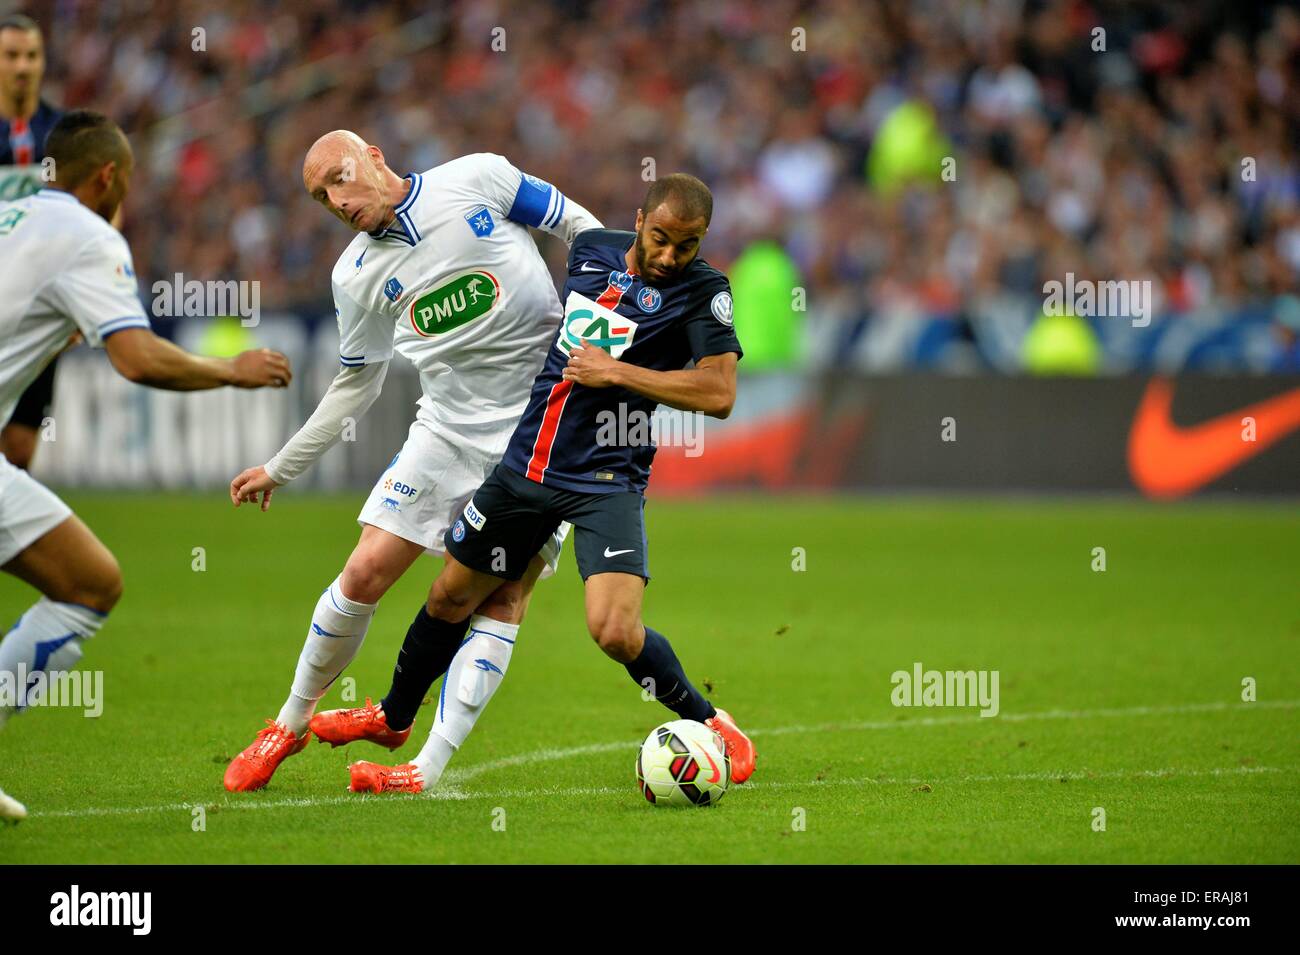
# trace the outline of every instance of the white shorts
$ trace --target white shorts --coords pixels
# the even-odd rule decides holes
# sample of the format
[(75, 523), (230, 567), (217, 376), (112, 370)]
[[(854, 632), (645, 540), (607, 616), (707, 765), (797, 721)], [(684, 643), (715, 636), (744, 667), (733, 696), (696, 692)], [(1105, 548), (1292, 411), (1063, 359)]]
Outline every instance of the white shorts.
[[(445, 556), (444, 535), (498, 463), (514, 430), (514, 422), (488, 439), (463, 437), (443, 430), (422, 411), (411, 425), (404, 445), (378, 479), (357, 518), (359, 524), (369, 524), (424, 547), (429, 554)], [(571, 526), (567, 522), (560, 525), (540, 553), (546, 564), (540, 576), (548, 577), (555, 573), (562, 547)]]
[(0, 453), (0, 566), (5, 564), (72, 515), (72, 510), (51, 491), (31, 477), (27, 472), (11, 464)]

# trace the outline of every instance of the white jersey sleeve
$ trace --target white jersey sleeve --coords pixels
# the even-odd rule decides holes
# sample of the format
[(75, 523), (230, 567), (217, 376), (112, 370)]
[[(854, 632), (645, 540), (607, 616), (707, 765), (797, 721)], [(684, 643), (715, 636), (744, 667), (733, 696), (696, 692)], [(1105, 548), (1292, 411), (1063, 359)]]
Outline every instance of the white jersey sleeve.
[(85, 244), (69, 262), (57, 271), (51, 280), (47, 294), (58, 311), (72, 319), (90, 346), (102, 347), (103, 339), (116, 332), (130, 328), (150, 328), (139, 294), (129, 247), (119, 232), (106, 229)]
[(341, 364), (347, 368), (388, 361), (392, 357), (394, 336), (396, 327), (394, 318), (371, 310), (356, 301), (335, 281), (333, 287), (340, 339), (339, 354)]
[(570, 245), (576, 235), (589, 229), (603, 228), (601, 222), (582, 206), (568, 198), (548, 182), (522, 172), (501, 155), (486, 153), (477, 157), (482, 189), (492, 210), (510, 220), (551, 233)]
[(286, 484), (300, 476), (327, 450), (337, 441), (349, 418), (355, 421), (363, 415), (381, 392), (388, 366), (385, 361), (354, 368), (342, 367), (307, 422), (264, 467), (268, 476), (278, 484)]

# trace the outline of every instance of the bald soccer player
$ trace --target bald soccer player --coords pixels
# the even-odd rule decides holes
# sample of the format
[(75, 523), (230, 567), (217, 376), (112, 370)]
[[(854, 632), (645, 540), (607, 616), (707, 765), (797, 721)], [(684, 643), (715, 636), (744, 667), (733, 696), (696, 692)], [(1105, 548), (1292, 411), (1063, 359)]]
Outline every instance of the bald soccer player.
[[(0, 380), (0, 426), (7, 423), (22, 393), (77, 333), (92, 347), (105, 349), (114, 368), (132, 382), (166, 390), (193, 391), (229, 385), (247, 388), (287, 385), (290, 367), (283, 355), (263, 349), (224, 359), (193, 356), (153, 333), (139, 297), (130, 248), (111, 224), (128, 190), (134, 163), (131, 147), (122, 131), (103, 114), (78, 110), (64, 115), (49, 133), (45, 152), (56, 162), (56, 178), (37, 194), (13, 201), (0, 201)], [(0, 456), (0, 569), (34, 586), (42, 595), (0, 641), (0, 727), (30, 702), (28, 694), (55, 674), (72, 669), (82, 655), (81, 644), (98, 632), (122, 594), (122, 575), (114, 556), (54, 493)], [(18, 819), (26, 814), (21, 804), (0, 792), (0, 819)]]
[[(403, 178), (390, 169), (380, 148), (342, 129), (319, 138), (305, 157), (302, 182), (313, 198), (358, 233), (334, 266), (332, 284), (340, 336), (340, 371), (303, 428), (267, 464), (243, 471), (230, 485), (231, 502), (269, 504), (274, 490), (298, 477), (338, 439), (346, 423), (358, 420), (378, 396), (395, 349), (419, 369), (423, 394), (404, 445), (379, 477), (358, 518), (362, 534), (341, 572), (317, 599), (287, 700), (279, 713), (229, 765), (223, 782), (231, 792), (264, 788), (284, 758), (301, 751), (313, 733), (336, 746), (362, 738), (395, 749), (405, 742), (425, 694), (466, 640), (513, 646), (533, 583), (554, 570), (568, 525), (556, 529), (519, 580), (509, 582), (467, 611), (464, 625), (451, 635), (421, 609), (408, 629), (396, 666), (433, 676), (422, 686), (403, 680), (377, 705), (315, 714), (317, 702), (358, 653), (380, 599), (422, 553), (445, 554), (443, 537), (498, 462), (528, 401), (530, 385), (561, 322), (562, 310), (553, 282), (528, 227), (558, 235), (569, 246), (578, 233), (602, 226), (592, 215), (541, 179), (525, 175), (499, 154), (473, 154)], [(433, 785), (505, 674), (495, 663), (455, 697), (461, 730), (437, 737), (420, 752), (424, 778)]]

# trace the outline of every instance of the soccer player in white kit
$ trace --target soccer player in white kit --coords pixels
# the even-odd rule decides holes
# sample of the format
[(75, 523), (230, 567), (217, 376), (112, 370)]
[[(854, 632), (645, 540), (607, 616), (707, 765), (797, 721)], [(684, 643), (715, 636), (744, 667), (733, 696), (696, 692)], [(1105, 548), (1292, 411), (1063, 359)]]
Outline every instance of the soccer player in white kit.
[[(45, 149), (55, 168), (55, 180), (35, 195), (0, 205), (0, 428), (7, 422), (24, 390), (78, 333), (91, 347), (103, 347), (115, 369), (132, 382), (169, 390), (188, 391), (231, 385), (242, 387), (285, 386), (291, 377), (285, 356), (266, 350), (249, 351), (229, 360), (193, 356), (154, 334), (140, 302), (130, 249), (110, 223), (128, 190), (134, 158), (122, 130), (100, 113), (77, 111), (66, 114), (51, 130)], [(96, 634), (122, 593), (121, 572), (113, 555), (55, 494), (0, 456), (0, 568), (30, 584), (42, 594), (0, 642), (0, 727), (28, 703), (27, 690), (39, 683), (40, 674), (70, 670), (81, 656), (81, 643)], [(0, 819), (25, 817), (24, 807), (0, 791)]]
[[(279, 713), (229, 765), (223, 782), (230, 791), (262, 789), (285, 758), (301, 751), (313, 734), (335, 746), (363, 738), (394, 749), (405, 743), (425, 691), (397, 684), (379, 704), (315, 714), (316, 703), (357, 654), (381, 597), (423, 553), (444, 554), (443, 537), (500, 458), (527, 402), (529, 390), (562, 317), (559, 295), (527, 227), (537, 227), (570, 243), (577, 234), (601, 223), (549, 184), (521, 172), (498, 154), (473, 154), (403, 178), (389, 168), (380, 149), (343, 130), (326, 134), (311, 147), (304, 162), (303, 184), (316, 200), (358, 233), (334, 266), (332, 283), (340, 334), (340, 371), (304, 427), (264, 466), (243, 471), (231, 484), (232, 503), (258, 502), (265, 511), (274, 490), (303, 473), (377, 397), (395, 349), (419, 370), (423, 394), (405, 444), (378, 480), (358, 517), (362, 533), (341, 574), (323, 592), (316, 605), (288, 697)], [(432, 787), (503, 677), (531, 589), (538, 577), (553, 572), (567, 524), (538, 555), (522, 580), (498, 589), (452, 632), (421, 609), (409, 629), (397, 662), (445, 673), (463, 645), (475, 660), (415, 761), (426, 787)]]

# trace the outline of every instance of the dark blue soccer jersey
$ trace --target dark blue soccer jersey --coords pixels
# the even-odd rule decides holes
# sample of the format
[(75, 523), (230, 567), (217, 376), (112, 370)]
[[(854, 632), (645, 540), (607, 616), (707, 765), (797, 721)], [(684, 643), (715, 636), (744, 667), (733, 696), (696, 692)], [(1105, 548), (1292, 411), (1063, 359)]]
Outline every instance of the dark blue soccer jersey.
[(545, 485), (586, 493), (644, 492), (655, 451), (647, 428), (658, 402), (621, 387), (593, 388), (562, 380), (570, 348), (582, 340), (600, 346), (620, 360), (658, 371), (680, 370), (696, 359), (742, 350), (734, 331), (730, 288), (726, 276), (697, 257), (678, 281), (670, 285), (649, 285), (627, 272), (625, 256), (635, 239), (633, 232), (597, 229), (578, 234), (571, 247), (564, 293), (565, 317), (533, 386), (530, 399), (501, 462), (505, 467)]
[(35, 114), (28, 121), (11, 121), (0, 117), (0, 166), (39, 164), (45, 156), (44, 148), (46, 139), (50, 131), (63, 114), (41, 100)]

